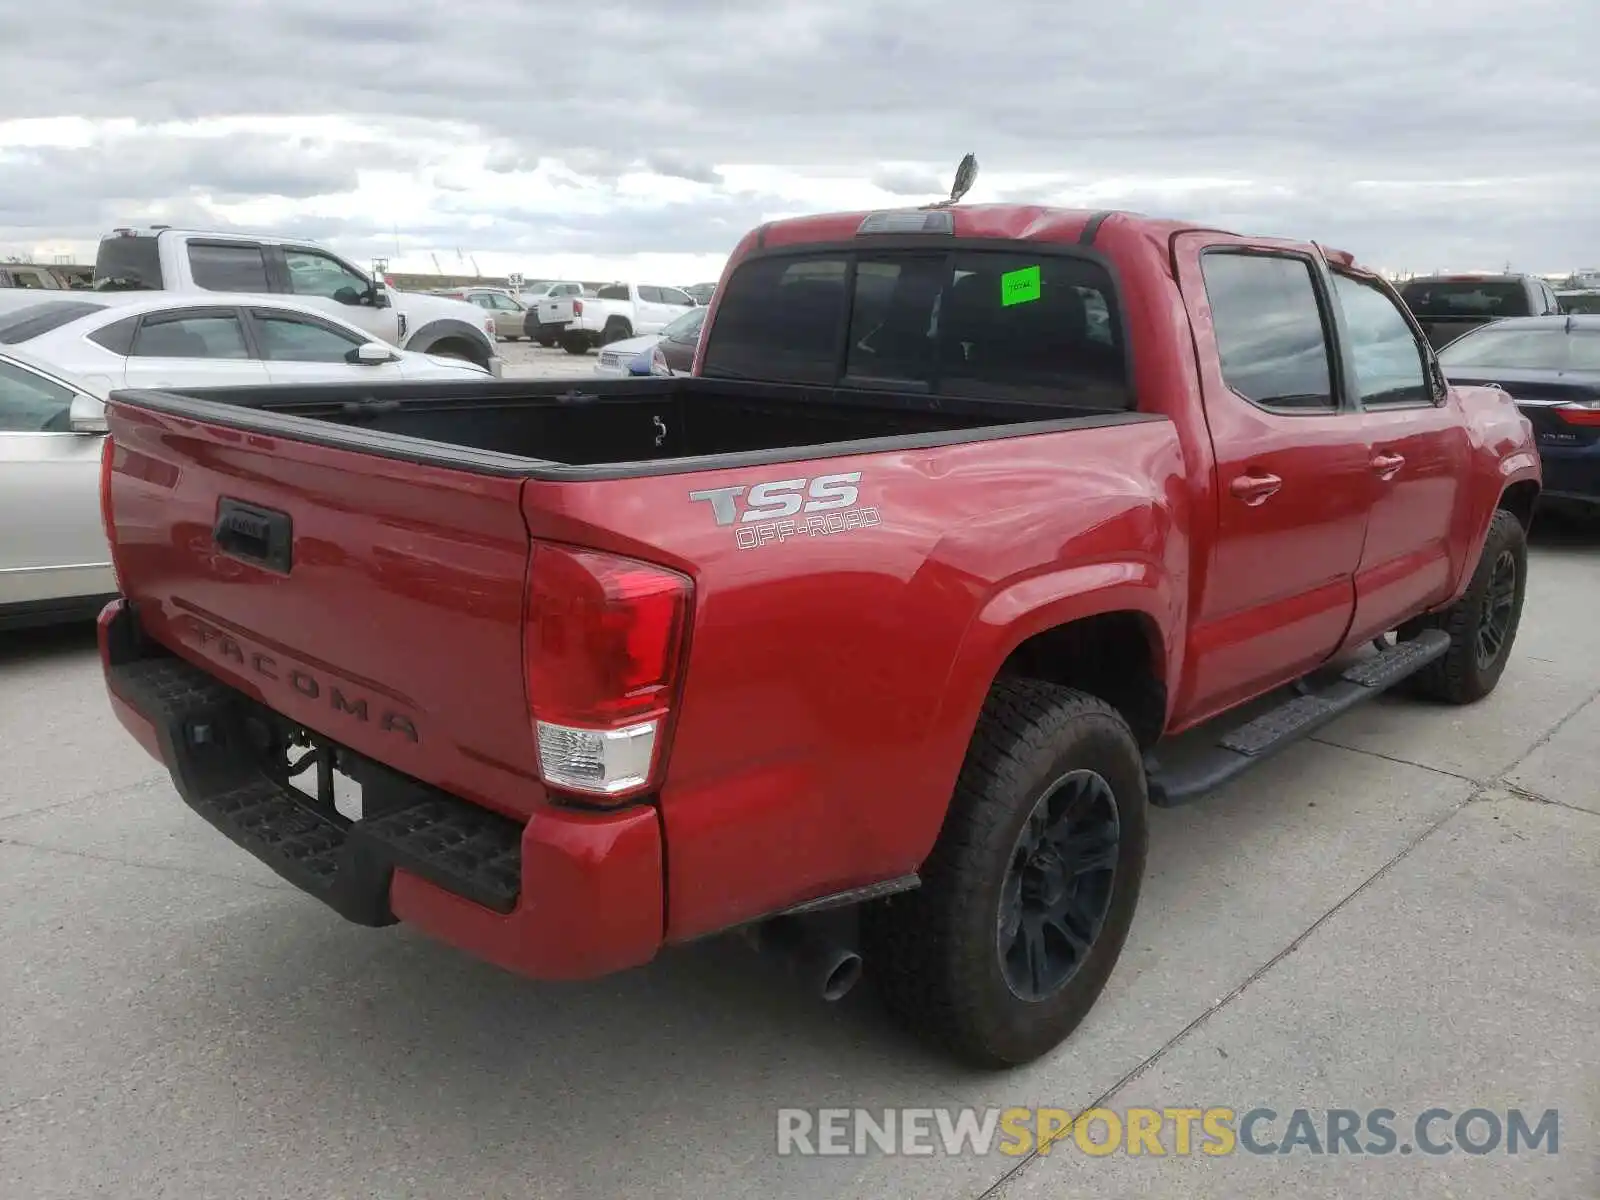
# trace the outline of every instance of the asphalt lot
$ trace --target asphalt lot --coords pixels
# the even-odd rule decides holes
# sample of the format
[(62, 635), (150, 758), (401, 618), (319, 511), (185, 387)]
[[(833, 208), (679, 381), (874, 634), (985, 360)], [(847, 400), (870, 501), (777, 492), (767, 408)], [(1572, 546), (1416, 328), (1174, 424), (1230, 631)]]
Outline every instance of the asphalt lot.
[[(833, 1007), (796, 994), (737, 945), (719, 941), (668, 954), (649, 968), (586, 985), (537, 985), (494, 971), (405, 929), (359, 930), (293, 890), (196, 819), (108, 713), (88, 629), (0, 638), (0, 739), (10, 768), (0, 780), (0, 1197), (262, 1197), (1057, 1197), (1595, 1197), (1600, 1190), (1595, 1130), (1600, 1109), (1600, 781), (1593, 755), (1600, 738), (1600, 537), (1539, 536), (1521, 636), (1499, 692), (1463, 711), (1386, 700), (1356, 713), (1200, 806), (1153, 814), (1150, 878), (1128, 947), (1103, 999), (1073, 1040), (1047, 1061), (1008, 1075), (968, 1073), (929, 1055), (886, 1023), (867, 985)], [(1089, 1157), (1067, 1143), (1046, 1156), (778, 1157), (775, 1128), (779, 1107), (1049, 1105), (1076, 1111), (1097, 1100), (1107, 1106), (1395, 1109), (1401, 1131), (1426, 1108), (1560, 1110), (1558, 1154)]]
[(532, 379), (549, 378), (592, 377), (598, 356), (594, 350), (583, 356), (571, 355), (560, 349), (547, 349), (526, 341), (500, 343), (498, 348), (504, 364), (506, 378), (525, 378)]

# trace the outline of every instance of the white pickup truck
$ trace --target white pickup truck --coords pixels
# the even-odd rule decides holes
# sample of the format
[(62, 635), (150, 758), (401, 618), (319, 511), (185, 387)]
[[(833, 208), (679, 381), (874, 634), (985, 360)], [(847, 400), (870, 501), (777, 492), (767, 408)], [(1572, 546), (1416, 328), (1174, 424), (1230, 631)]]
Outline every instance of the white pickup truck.
[(569, 354), (582, 355), (595, 347), (631, 337), (657, 333), (669, 323), (696, 306), (693, 298), (679, 288), (618, 283), (599, 287), (593, 297), (554, 297), (538, 301), (538, 325), (543, 330), (559, 328), (559, 343)]
[(143, 290), (291, 296), (361, 328), (398, 348), (471, 361), (499, 378), (504, 370), (497, 352), (493, 314), (465, 301), (389, 289), (381, 277), (375, 279), (324, 247), (290, 239), (181, 230), (153, 225), (147, 229), (120, 228), (100, 240), (92, 285), (97, 290)]

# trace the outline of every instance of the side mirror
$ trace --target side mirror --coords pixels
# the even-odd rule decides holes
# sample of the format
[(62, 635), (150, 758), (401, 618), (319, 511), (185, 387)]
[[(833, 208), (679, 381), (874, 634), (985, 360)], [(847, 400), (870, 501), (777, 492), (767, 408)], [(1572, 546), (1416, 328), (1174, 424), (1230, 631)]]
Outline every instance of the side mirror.
[(352, 364), (373, 365), (382, 365), (397, 361), (398, 357), (388, 346), (379, 342), (368, 342), (353, 348), (346, 356), (346, 360)]
[(392, 303), (388, 290), (384, 284), (375, 282), (368, 295), (371, 306), (375, 308), (389, 308)]
[(109, 432), (103, 402), (89, 395), (77, 394), (71, 403), (69, 416), (71, 432), (92, 435), (104, 434)]

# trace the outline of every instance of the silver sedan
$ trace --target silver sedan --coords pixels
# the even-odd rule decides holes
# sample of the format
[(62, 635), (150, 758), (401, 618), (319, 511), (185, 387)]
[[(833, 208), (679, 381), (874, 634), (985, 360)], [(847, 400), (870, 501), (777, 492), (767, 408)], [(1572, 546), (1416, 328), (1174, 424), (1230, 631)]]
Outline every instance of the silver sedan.
[(90, 616), (117, 591), (100, 517), (98, 479), (105, 429), (102, 402), (82, 384), (39, 360), (10, 348), (0, 348), (0, 628), (14, 628)]

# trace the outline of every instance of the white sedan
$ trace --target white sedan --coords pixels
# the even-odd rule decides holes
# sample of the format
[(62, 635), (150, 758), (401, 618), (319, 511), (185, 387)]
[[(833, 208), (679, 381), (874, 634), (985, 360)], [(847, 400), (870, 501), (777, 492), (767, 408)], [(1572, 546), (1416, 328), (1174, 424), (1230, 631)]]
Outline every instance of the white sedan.
[(116, 590), (99, 513), (98, 473), (105, 428), (103, 401), (115, 388), (488, 378), (486, 371), (472, 363), (399, 350), (373, 340), (364, 331), (299, 304), (212, 295), (194, 298), (167, 293), (64, 293), (56, 299), (0, 310), (0, 628), (42, 624), (89, 615)]

